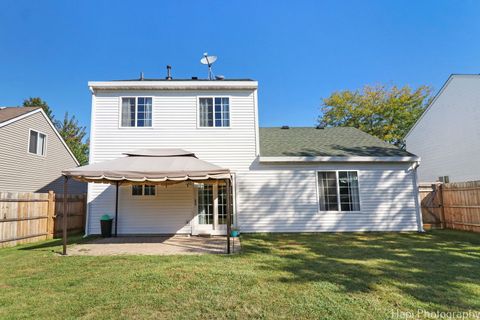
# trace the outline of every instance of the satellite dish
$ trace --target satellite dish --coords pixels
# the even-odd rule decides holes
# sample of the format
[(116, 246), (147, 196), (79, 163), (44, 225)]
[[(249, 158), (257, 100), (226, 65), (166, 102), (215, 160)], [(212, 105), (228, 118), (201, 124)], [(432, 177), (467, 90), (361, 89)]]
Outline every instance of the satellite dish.
[(209, 56), (208, 53), (204, 53), (203, 59), (202, 57), (200, 61), (203, 64), (208, 66), (208, 78), (209, 80), (213, 80), (214, 76), (212, 70), (212, 64), (217, 60), (217, 56)]
[(200, 60), (202, 64), (208, 65), (210, 66), (217, 60), (217, 56), (205, 56)]

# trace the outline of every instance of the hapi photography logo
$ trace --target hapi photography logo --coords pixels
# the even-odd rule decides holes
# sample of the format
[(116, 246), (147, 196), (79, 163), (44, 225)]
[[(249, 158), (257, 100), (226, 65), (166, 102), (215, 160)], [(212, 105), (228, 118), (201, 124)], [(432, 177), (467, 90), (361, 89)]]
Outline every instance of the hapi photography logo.
[(469, 310), (465, 311), (430, 311), (422, 309), (419, 309), (415, 311), (403, 311), (396, 309), (392, 311), (391, 315), (393, 319), (480, 319), (480, 311)]

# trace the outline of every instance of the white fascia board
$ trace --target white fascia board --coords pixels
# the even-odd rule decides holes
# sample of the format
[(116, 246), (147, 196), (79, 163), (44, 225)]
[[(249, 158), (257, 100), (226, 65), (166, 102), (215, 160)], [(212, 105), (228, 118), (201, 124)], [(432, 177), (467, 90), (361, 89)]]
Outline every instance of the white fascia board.
[(137, 90), (141, 89), (158, 90), (224, 90), (228, 89), (233, 90), (254, 90), (258, 88), (258, 81), (233, 81), (223, 80), (201, 81), (178, 81), (173, 80), (169, 81), (109, 81), (105, 82), (91, 81), (87, 83), (91, 91), (96, 90), (107, 90), (130, 89)]
[(420, 157), (415, 156), (407, 157), (397, 157), (393, 156), (387, 157), (380, 157), (358, 156), (320, 156), (304, 157), (300, 156), (270, 157), (260, 156), (258, 160), (262, 163), (288, 163), (295, 162), (293, 163), (304, 162), (420, 162)]
[(0, 127), (2, 127), (27, 117), (35, 113), (40, 112), (41, 108), (37, 109), (36, 109), (29, 112), (16, 117), (4, 122), (0, 123)]

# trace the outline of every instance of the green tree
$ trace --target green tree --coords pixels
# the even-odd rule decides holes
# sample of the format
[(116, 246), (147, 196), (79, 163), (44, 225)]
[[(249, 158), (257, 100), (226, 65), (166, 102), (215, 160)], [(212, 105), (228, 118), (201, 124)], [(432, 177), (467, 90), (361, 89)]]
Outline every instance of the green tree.
[(69, 117), (68, 112), (66, 112), (63, 121), (55, 121), (55, 125), (64, 140), (81, 165), (88, 164), (88, 159), (89, 145), (88, 140), (83, 142), (86, 136), (86, 128), (79, 125), (78, 121), (75, 116)]
[(42, 107), (42, 108), (52, 122), (54, 122), (54, 117), (53, 112), (47, 103), (48, 102), (43, 101), (40, 97), (31, 97), (29, 98), (24, 100), (23, 103), (23, 107)]
[(321, 125), (334, 127), (341, 126), (355, 127), (361, 130), (400, 147), (404, 146), (403, 138), (423, 112), (431, 100), (431, 88), (427, 86), (421, 86), (415, 89), (405, 86), (400, 88), (396, 86), (376, 85), (378, 86), (366, 86), (359, 90), (353, 91), (347, 90), (332, 93), (328, 98), (322, 99), (321, 115), (318, 120)]

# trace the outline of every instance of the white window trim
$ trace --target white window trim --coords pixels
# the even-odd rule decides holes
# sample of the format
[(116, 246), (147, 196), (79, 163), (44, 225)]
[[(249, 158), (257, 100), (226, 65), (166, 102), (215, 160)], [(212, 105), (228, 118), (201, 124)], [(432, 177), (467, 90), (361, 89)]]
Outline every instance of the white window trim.
[(149, 199), (157, 198), (158, 194), (158, 185), (151, 184), (145, 183), (148, 185), (154, 185), (155, 189), (155, 194), (153, 195), (145, 195), (145, 184), (134, 184), (137, 185), (141, 185), (142, 187), (142, 195), (133, 195), (133, 183), (130, 187), (130, 195), (131, 197), (136, 199), (140, 199), (144, 198)]
[[(232, 128), (232, 116), (231, 100), (232, 102), (231, 96), (227, 95), (214, 95), (210, 96), (197, 96), (196, 116), (197, 120), (197, 129), (208, 130), (213, 130), (211, 129), (218, 130), (227, 130)], [(229, 126), (216, 126), (215, 123), (215, 98), (228, 98), (229, 100)], [(200, 107), (200, 99), (204, 99), (202, 98), (209, 98), (213, 99), (213, 126), (209, 127), (210, 126), (200, 126), (200, 113), (199, 109)]]
[[(317, 199), (317, 212), (326, 214), (331, 213), (335, 214), (339, 213), (346, 214), (355, 214), (362, 213), (362, 205), (361, 192), (360, 177), (359, 170), (342, 169), (342, 170), (315, 170), (315, 176)], [(340, 189), (338, 181), (338, 173), (341, 171), (356, 172), (358, 180), (358, 191), (360, 211), (341, 211), (340, 194)], [(318, 172), (335, 172), (337, 181), (336, 185), (338, 206), (339, 210), (331, 211), (324, 210), (320, 210), (320, 202), (319, 200), (320, 196), (318, 184)]]
[[(154, 128), (154, 97), (152, 96), (134, 95), (136, 96), (120, 96), (119, 99), (119, 104), (118, 111), (119, 117), (118, 126), (121, 130), (122, 129), (147, 130)], [(139, 127), (137, 126), (138, 114), (138, 98), (151, 98), (152, 100), (152, 125), (150, 126)], [(135, 98), (135, 126), (122, 126), (122, 102), (123, 98)]]
[[(29, 128), (28, 138), (27, 149), (27, 153), (30, 154), (45, 158), (46, 158), (47, 154), (47, 147), (48, 135), (45, 133), (38, 130), (33, 129)], [(30, 152), (30, 147), (29, 149), (30, 144), (30, 140), (31, 134), (32, 131), (36, 132), (39, 134), (43, 134), (45, 137), (45, 143), (44, 150), (44, 154), (42, 154), (34, 153)], [(37, 139), (37, 152), (38, 150), (38, 137)]]

